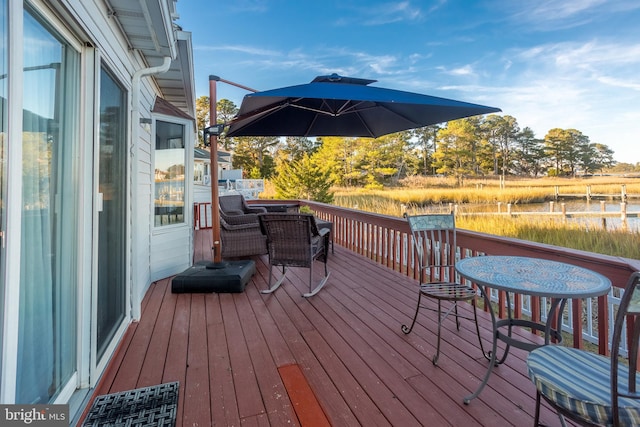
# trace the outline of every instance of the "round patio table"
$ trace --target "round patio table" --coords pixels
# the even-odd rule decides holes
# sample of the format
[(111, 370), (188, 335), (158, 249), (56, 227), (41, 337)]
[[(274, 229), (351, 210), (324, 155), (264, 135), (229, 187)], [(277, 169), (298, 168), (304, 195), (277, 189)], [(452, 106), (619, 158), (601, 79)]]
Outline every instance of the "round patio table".
[[(561, 343), (562, 313), (568, 299), (596, 297), (607, 294), (611, 287), (611, 282), (607, 277), (585, 268), (561, 262), (529, 257), (511, 256), (478, 256), (459, 260), (456, 264), (456, 271), (463, 277), (478, 285), (492, 318), (493, 334), (493, 342), (492, 351), (486, 356), (490, 363), (482, 383), (474, 393), (464, 398), (464, 403), (468, 404), (471, 400), (478, 396), (487, 383), (494, 366), (505, 362), (510, 346), (530, 351), (541, 345), (520, 340), (512, 336), (512, 327), (519, 326), (543, 332), (546, 346), (552, 338)], [(552, 301), (546, 323), (541, 323), (523, 319), (513, 319), (509, 293), (551, 298)], [(508, 317), (498, 320), (485, 287), (506, 292)], [(499, 361), (496, 356), (498, 339), (506, 343), (505, 351)], [(557, 320), (553, 326), (553, 319)]]

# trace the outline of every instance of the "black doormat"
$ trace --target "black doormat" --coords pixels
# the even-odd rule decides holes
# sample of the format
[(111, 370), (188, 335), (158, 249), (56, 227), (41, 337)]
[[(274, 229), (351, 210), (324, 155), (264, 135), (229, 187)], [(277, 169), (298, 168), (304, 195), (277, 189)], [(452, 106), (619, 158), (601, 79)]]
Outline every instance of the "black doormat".
[(161, 426), (174, 427), (176, 422), (179, 382), (174, 382), (111, 394), (98, 396), (92, 405), (90, 411), (82, 425), (84, 427), (93, 426), (129, 426), (134, 427)]

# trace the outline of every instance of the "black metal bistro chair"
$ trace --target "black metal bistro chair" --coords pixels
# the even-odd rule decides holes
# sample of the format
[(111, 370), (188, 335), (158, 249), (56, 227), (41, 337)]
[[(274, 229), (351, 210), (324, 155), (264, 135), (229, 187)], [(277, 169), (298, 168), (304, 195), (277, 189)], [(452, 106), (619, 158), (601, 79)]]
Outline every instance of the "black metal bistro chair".
[[(319, 230), (316, 224), (314, 216), (310, 214), (290, 213), (269, 213), (259, 215), (261, 226), (267, 237), (267, 244), (270, 270), (269, 275), (269, 288), (261, 293), (272, 293), (281, 285), (285, 277), (287, 267), (303, 267), (309, 269), (309, 292), (302, 295), (306, 297), (310, 297), (318, 293), (325, 284), (329, 276), (327, 265), (329, 238), (329, 232), (327, 228)], [(313, 262), (318, 259), (324, 262), (324, 278), (313, 288)], [(274, 266), (282, 266), (282, 276), (275, 284), (271, 285)]]
[[(566, 417), (583, 426), (640, 426), (640, 380), (637, 370), (640, 330), (640, 272), (635, 272), (630, 276), (623, 293), (615, 320), (611, 346), (611, 353), (609, 357), (578, 349), (556, 345), (547, 345), (533, 350), (529, 355), (527, 361), (528, 373), (537, 390), (536, 395), (535, 426), (539, 426), (539, 417), (541, 398), (548, 402), (557, 412), (564, 427)], [(628, 365), (620, 359), (620, 349), (626, 342)]]
[[(421, 308), (428, 308), (423, 305), (422, 298), (425, 297), (437, 301), (438, 325), (436, 354), (432, 358), (433, 365), (437, 365), (440, 353), (441, 334), (443, 321), (452, 313), (455, 315), (456, 327), (459, 331), (461, 317), (458, 313), (458, 301), (466, 301), (472, 303), (476, 330), (481, 349), (484, 353), (480, 336), (475, 300), (478, 294), (475, 289), (456, 280), (455, 264), (457, 247), (456, 242), (456, 235), (455, 218), (453, 214), (421, 214), (412, 216), (405, 215), (410, 227), (414, 251), (420, 271), (417, 306), (410, 326), (403, 324), (401, 328), (406, 335), (411, 332), (416, 322)], [(449, 305), (443, 313), (443, 302)]]

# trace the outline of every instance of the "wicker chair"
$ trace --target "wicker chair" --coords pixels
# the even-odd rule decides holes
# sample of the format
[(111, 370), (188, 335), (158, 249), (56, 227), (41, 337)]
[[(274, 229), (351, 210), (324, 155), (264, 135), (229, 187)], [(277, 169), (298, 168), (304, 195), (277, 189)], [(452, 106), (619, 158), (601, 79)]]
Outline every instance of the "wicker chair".
[[(259, 214), (261, 225), (266, 234), (270, 269), (268, 289), (261, 293), (272, 293), (281, 285), (285, 277), (287, 267), (303, 267), (309, 269), (309, 292), (302, 295), (306, 297), (310, 297), (318, 293), (325, 284), (329, 276), (327, 268), (329, 229), (318, 230), (314, 216), (310, 214), (288, 213)], [(318, 259), (324, 262), (324, 278), (313, 288), (313, 262)], [(272, 286), (273, 266), (282, 266), (282, 277)]]
[[(475, 300), (477, 295), (475, 289), (456, 280), (455, 266), (457, 245), (456, 238), (455, 218), (453, 214), (424, 214), (412, 216), (405, 215), (410, 226), (413, 246), (420, 270), (417, 305), (410, 327), (402, 324), (401, 329), (403, 333), (408, 334), (412, 331), (417, 319), (420, 308), (424, 307), (422, 303), (423, 296), (437, 301), (438, 324), (436, 353), (432, 359), (432, 364), (437, 365), (440, 353), (442, 322), (453, 312), (458, 330), (460, 326), (458, 311), (458, 301), (466, 301), (472, 303), (476, 331), (482, 352), (487, 358), (480, 335)], [(443, 315), (443, 302), (451, 303)]]
[[(223, 259), (267, 254), (267, 245), (266, 236), (262, 233), (259, 222), (255, 221), (247, 221), (251, 219), (246, 217), (257, 217), (254, 215), (242, 215), (234, 217), (228, 217), (221, 212), (220, 218), (221, 232), (221, 255)], [(226, 218), (230, 218), (228, 223)]]
[[(626, 285), (615, 320), (611, 346), (611, 353), (609, 357), (578, 349), (557, 345), (548, 345), (537, 348), (530, 353), (527, 360), (528, 373), (537, 390), (534, 426), (538, 426), (541, 397), (545, 399), (557, 412), (564, 427), (566, 417), (581, 425), (590, 426), (598, 425), (615, 426), (640, 426), (640, 378), (637, 373), (640, 332), (640, 272), (635, 272), (630, 277)], [(620, 348), (623, 343), (627, 343), (628, 363), (620, 360)]]
[(252, 214), (266, 213), (267, 212), (266, 208), (255, 206), (256, 207), (249, 206), (244, 198), (242, 194), (231, 194), (227, 195), (219, 196), (219, 204), (220, 210), (229, 216)]
[(240, 214), (236, 215), (232, 214), (227, 214), (220, 208), (219, 210), (220, 216), (227, 224), (232, 225), (251, 225), (259, 227), (260, 225), (258, 217), (258, 214), (254, 213), (248, 214)]

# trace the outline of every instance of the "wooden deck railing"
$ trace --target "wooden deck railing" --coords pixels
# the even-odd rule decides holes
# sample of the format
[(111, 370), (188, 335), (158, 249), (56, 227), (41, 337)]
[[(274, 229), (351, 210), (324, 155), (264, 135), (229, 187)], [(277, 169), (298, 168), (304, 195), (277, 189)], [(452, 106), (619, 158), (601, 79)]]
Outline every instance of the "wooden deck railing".
[[(413, 261), (413, 255), (408, 244), (409, 227), (405, 220), (400, 218), (348, 209), (320, 203), (304, 201), (304, 203), (314, 210), (319, 218), (334, 222), (334, 242), (338, 244), (410, 277), (417, 278), (418, 272)], [(464, 230), (459, 230), (457, 240), (461, 257), (480, 255), (509, 255), (530, 256), (564, 262), (584, 267), (603, 274), (611, 280), (615, 288), (624, 287), (631, 273), (640, 270), (640, 261), (603, 255), (515, 239)], [(597, 299), (597, 328), (598, 346), (600, 354), (608, 354), (609, 330), (613, 317), (608, 295)], [(587, 311), (583, 300), (572, 300), (571, 305), (573, 347), (580, 348), (584, 347), (583, 325), (592, 323), (583, 313)], [(530, 298), (530, 316), (537, 321), (545, 315), (546, 301), (540, 298)], [(506, 295), (502, 292), (493, 292), (498, 303), (498, 313), (500, 317), (506, 316)], [(522, 316), (521, 296), (516, 294), (514, 304), (514, 315), (518, 317)]]

